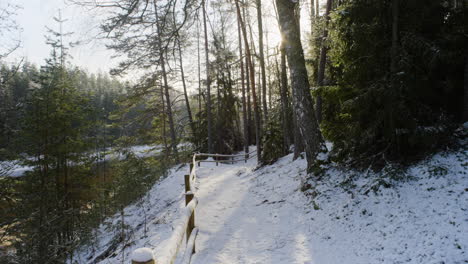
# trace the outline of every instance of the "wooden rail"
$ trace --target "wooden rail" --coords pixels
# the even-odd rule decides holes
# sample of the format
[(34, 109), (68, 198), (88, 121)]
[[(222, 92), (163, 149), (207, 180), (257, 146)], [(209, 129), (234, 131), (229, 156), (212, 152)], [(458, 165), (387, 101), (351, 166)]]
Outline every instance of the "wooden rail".
[(233, 164), (235, 162), (241, 161), (248, 162), (246, 161), (257, 156), (257, 154), (251, 155), (252, 153), (256, 153), (256, 150), (253, 151), (248, 153), (242, 154), (233, 155), (219, 154), (199, 153), (194, 154), (194, 157), (204, 157), (221, 158), (225, 158), (229, 157), (233, 158), (238, 157), (245, 157), (242, 159), (222, 160), (217, 159), (213, 160), (198, 160), (198, 165), (199, 167), (201, 162), (216, 163), (216, 166), (218, 166), (218, 163), (229, 163)]
[[(169, 245), (167, 254), (157, 262), (152, 249), (148, 248), (139, 248), (132, 252), (132, 264), (173, 264), (178, 254), (179, 249), (185, 235), (186, 238), (186, 247), (181, 264), (190, 264), (192, 256), (195, 252), (195, 242), (198, 230), (195, 225), (195, 209), (198, 203), (198, 200), (195, 196), (195, 190), (192, 183), (196, 178), (196, 163), (199, 167), (201, 162), (216, 162), (217, 166), (219, 161), (221, 163), (243, 161), (247, 162), (247, 160), (256, 156), (256, 155), (249, 156), (256, 151), (248, 153), (235, 155), (196, 153), (193, 156), (192, 161), (189, 165), (190, 170), (190, 174), (184, 175), (185, 193), (185, 207), (182, 211), (182, 215), (171, 236), (168, 241)], [(224, 158), (229, 157), (242, 157), (243, 155), (244, 159), (223, 160), (197, 160), (197, 157), (211, 157), (215, 158), (220, 157)]]

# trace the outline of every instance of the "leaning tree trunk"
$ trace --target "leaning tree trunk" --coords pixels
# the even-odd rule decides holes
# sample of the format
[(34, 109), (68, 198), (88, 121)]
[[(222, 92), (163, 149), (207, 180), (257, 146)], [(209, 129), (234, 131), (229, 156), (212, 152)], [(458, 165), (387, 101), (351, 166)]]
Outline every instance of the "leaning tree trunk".
[(241, 28), (243, 36), (246, 54), (247, 62), (249, 69), (250, 81), (250, 85), (252, 89), (253, 102), (254, 114), (256, 133), (256, 139), (257, 159), (258, 163), (261, 163), (261, 157), (260, 126), (260, 120), (259, 111), (257, 103), (255, 84), (255, 74), (254, 69), (252, 63), (249, 45), (247, 37), (247, 33), (245, 25), (242, 19), (241, 13), (239, 5), (238, 0), (235, 0), (236, 9), (237, 11), (237, 15)]
[(206, 76), (207, 98), (207, 121), (208, 129), (207, 127), (208, 133), (208, 151), (209, 153), (213, 153), (213, 147), (212, 128), (212, 124), (211, 101), (211, 91), (210, 86), (209, 65), (208, 42), (207, 22), (206, 21), (206, 12), (205, 1), (203, 0), (202, 3), (203, 19), (205, 47), (205, 51), (206, 71)]
[(177, 45), (179, 56), (179, 62), (180, 66), (181, 76), (183, 87), (184, 97), (186, 105), (189, 122), (191, 128), (192, 134), (194, 137), (196, 131), (195, 124), (193, 120), (192, 113), (188, 96), (187, 90), (183, 65), (182, 52), (179, 36), (177, 33), (176, 37)]
[(317, 122), (311, 96), (307, 71), (306, 69), (304, 55), (299, 32), (299, 26), (294, 12), (296, 7), (297, 3), (289, 0), (276, 0), (280, 27), (285, 43), (285, 49), (290, 70), (291, 82), (292, 89), (294, 90), (293, 102), (294, 108), (294, 113), (297, 119), (297, 124), (303, 140), (307, 159), (307, 171), (311, 173), (316, 164), (317, 155), (321, 152), (326, 152), (326, 148)]
[[(321, 44), (321, 48), (319, 64), (317, 82), (318, 87), (324, 86), (325, 71), (327, 56), (328, 46), (327, 48), (326, 42), (328, 35), (328, 28), (330, 17), (329, 15), (331, 8), (333, 0), (327, 0), (327, 4), (325, 14), (325, 24)], [(317, 121), (320, 123), (322, 120), (322, 96), (318, 94), (316, 101), (316, 107)]]

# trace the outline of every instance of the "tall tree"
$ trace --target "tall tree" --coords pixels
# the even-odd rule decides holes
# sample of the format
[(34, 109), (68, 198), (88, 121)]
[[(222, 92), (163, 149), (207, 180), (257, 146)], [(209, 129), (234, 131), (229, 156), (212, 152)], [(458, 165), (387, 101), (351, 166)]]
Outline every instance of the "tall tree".
[(463, 120), (464, 122), (468, 122), (468, 48), (465, 57), (464, 79), (464, 95)]
[[(284, 42), (282, 42), (280, 48), (280, 68), (278, 71), (280, 78), (280, 93), (281, 105), (282, 119), (283, 136), (284, 144), (288, 150), (291, 144), (290, 140), (291, 124), (290, 112), (291, 112), (290, 106), (287, 93), (288, 89), (287, 71), (286, 62), (286, 57), (285, 53)], [(303, 145), (297, 140), (295, 148), (299, 149), (298, 144)]]
[(280, 29), (284, 39), (287, 58), (290, 71), (291, 85), (294, 92), (293, 98), (294, 112), (297, 118), (298, 124), (302, 138), (303, 138), (307, 161), (307, 168), (308, 172), (312, 172), (316, 164), (317, 155), (321, 152), (325, 152), (326, 148), (320, 131), (318, 126), (310, 92), (310, 88), (300, 36), (298, 21), (295, 13), (298, 3), (286, 0), (276, 0)]
[(31, 183), (32, 189), (32, 195), (39, 194), (39, 199), (32, 202), (35, 207), (34, 212), (18, 223), (27, 234), (20, 247), (30, 248), (31, 252), (22, 252), (25, 262), (43, 263), (58, 262), (63, 262), (72, 249), (76, 246), (77, 236), (79, 232), (79, 223), (78, 218), (81, 212), (77, 202), (80, 198), (75, 195), (71, 188), (74, 184), (79, 184), (83, 176), (88, 173), (86, 165), (89, 160), (83, 153), (88, 149), (89, 139), (87, 135), (90, 124), (88, 118), (89, 100), (80, 93), (75, 85), (71, 71), (66, 67), (67, 49), (62, 38), (67, 35), (62, 30), (63, 19), (59, 16), (56, 20), (60, 25), (60, 31), (48, 30), (51, 37), (47, 37), (47, 43), (52, 46), (52, 53), (51, 58), (47, 60), (47, 65), (42, 68), (37, 80), (36, 86), (27, 102), (22, 134), (22, 138), (27, 144), (26, 152), (33, 160), (25, 159), (25, 163), (33, 167)]
[(212, 126), (211, 95), (211, 91), (210, 87), (211, 87), (209, 59), (208, 39), (207, 20), (206, 5), (206, 1), (202, 0), (202, 8), (203, 18), (204, 36), (205, 44), (204, 42), (205, 52), (206, 74), (206, 78), (207, 100), (207, 123), (208, 129), (207, 127), (208, 137), (208, 152), (213, 154), (213, 141)]
[(241, 11), (240, 6), (238, 0), (235, 0), (236, 9), (237, 13), (238, 20), (241, 26), (243, 37), (245, 49), (247, 62), (249, 71), (249, 76), (250, 86), (252, 90), (253, 102), (254, 114), (256, 133), (257, 160), (260, 164), (261, 160), (261, 149), (260, 136), (261, 132), (260, 119), (255, 86), (255, 75), (254, 68), (252, 62), (249, 43), (248, 40), (246, 27), (241, 15)]
[(264, 52), (263, 33), (263, 29), (262, 6), (262, 0), (256, 0), (257, 10), (258, 35), (259, 47), (259, 56), (261, 75), (262, 95), (261, 102), (262, 100), (263, 112), (263, 118), (264, 122), (267, 122), (268, 116), (267, 96), (266, 81), (266, 74), (265, 63)]
[[(316, 18), (315, 1), (315, 0), (310, 0), (310, 20), (311, 32), (312, 34)], [(319, 0), (316, 0), (317, 1)]]
[[(328, 27), (330, 19), (330, 13), (333, 2), (333, 0), (327, 0), (326, 9), (324, 16), (325, 18), (325, 23), (323, 33), (321, 40), (321, 47), (319, 63), (318, 67), (317, 86), (320, 87), (324, 85), (325, 74), (325, 70), (327, 61), (327, 53), (328, 49), (327, 45), (328, 31)], [(316, 105), (317, 121), (320, 123), (322, 120), (322, 96), (318, 95), (316, 99)]]
[(243, 120), (244, 152), (247, 153), (249, 152), (249, 124), (247, 116), (246, 94), (245, 87), (245, 80), (244, 61), (242, 48), (242, 44), (241, 27), (239, 19), (237, 19), (238, 39), (239, 50), (240, 66), (241, 89), (242, 95), (242, 116)]
[(164, 95), (166, 100), (166, 106), (170, 132), (172, 151), (173, 149), (175, 159), (177, 163), (179, 162), (178, 149), (178, 143), (177, 138), (173, 116), (172, 107), (172, 103), (170, 98), (169, 87), (167, 76), (165, 57), (167, 51), (165, 47), (163, 47), (161, 39), (162, 37), (162, 32), (158, 14), (158, 8), (156, 0), (153, 1), (155, 19), (156, 19), (157, 41), (156, 39), (159, 54), (160, 64), (163, 80), (164, 91)]
[(392, 30), (391, 45), (390, 72), (395, 75), (397, 68), (398, 46), (398, 34), (399, 6), (399, 0), (392, 0), (391, 9), (392, 7)]

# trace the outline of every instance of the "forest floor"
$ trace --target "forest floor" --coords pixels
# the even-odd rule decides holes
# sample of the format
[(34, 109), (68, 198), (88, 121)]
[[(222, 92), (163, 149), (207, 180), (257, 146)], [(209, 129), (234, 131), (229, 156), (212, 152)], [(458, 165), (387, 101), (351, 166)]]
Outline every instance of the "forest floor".
[[(403, 171), (385, 170), (380, 173), (344, 171), (332, 166), (327, 170), (326, 176), (309, 191), (310, 195), (301, 191), (304, 182), (306, 163), (301, 158), (293, 162), (290, 154), (274, 164), (257, 169), (254, 159), (246, 163), (228, 164), (217, 166), (213, 163), (203, 163), (197, 171), (196, 192), (199, 202), (196, 212), (196, 224), (200, 229), (196, 242), (196, 252), (191, 261), (196, 264), (225, 263), (286, 263), (315, 264), (418, 263), (468, 263), (468, 150), (453, 152), (442, 152)], [(122, 218), (118, 215), (108, 220), (111, 225), (103, 225), (95, 234), (95, 244), (78, 251), (74, 259), (79, 263), (128, 263), (130, 252), (139, 247), (153, 247), (156, 258), (164, 257), (168, 240), (183, 207), (183, 175), (188, 173), (188, 166), (183, 165), (171, 170), (168, 176), (153, 187), (144, 199), (125, 209), (124, 221), (127, 238), (124, 242), (118, 240), (121, 231), (117, 228)]]

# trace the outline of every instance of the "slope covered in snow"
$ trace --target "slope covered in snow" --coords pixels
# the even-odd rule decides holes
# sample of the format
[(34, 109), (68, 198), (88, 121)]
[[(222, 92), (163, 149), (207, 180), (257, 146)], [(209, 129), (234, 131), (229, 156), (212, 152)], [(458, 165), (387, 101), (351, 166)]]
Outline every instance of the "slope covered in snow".
[[(200, 228), (196, 243), (197, 252), (191, 262), (198, 264), (221, 263), (308, 263), (326, 264), (405, 263), (468, 263), (468, 178), (467, 171), (468, 150), (449, 153), (441, 153), (404, 171), (385, 171), (379, 174), (342, 171), (332, 167), (319, 183), (308, 182), (313, 187), (305, 192), (300, 191), (304, 181), (306, 164), (304, 160), (292, 161), (292, 155), (284, 157), (274, 164), (255, 170), (255, 162), (242, 163), (216, 166), (212, 163), (203, 163), (197, 172), (196, 195), (200, 201), (196, 210), (196, 225)], [(156, 184), (142, 201), (125, 209), (124, 221), (126, 225), (127, 238), (124, 242), (119, 240), (119, 231), (104, 225), (96, 233), (98, 244), (78, 252), (74, 259), (79, 263), (119, 263), (123, 260), (128, 262), (132, 250), (141, 247), (153, 247), (156, 258), (164, 256), (168, 239), (177, 221), (180, 210), (184, 205), (183, 196), (183, 175), (188, 172), (188, 166), (181, 166), (179, 170), (173, 169), (167, 178)], [(117, 226), (122, 216), (117, 215), (111, 221)], [(145, 234), (145, 216), (147, 221)]]

